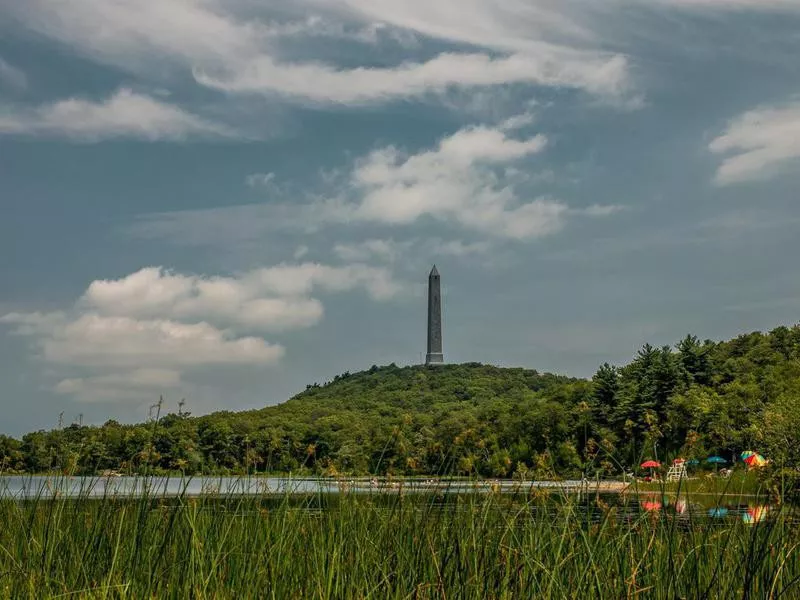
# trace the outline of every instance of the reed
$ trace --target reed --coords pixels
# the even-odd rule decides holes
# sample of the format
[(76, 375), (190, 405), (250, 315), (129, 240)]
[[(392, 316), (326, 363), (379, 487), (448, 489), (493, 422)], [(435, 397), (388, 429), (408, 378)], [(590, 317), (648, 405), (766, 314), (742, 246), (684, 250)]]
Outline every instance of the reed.
[(715, 521), (695, 514), (638, 513), (636, 497), (612, 506), (592, 497), (484, 493), (444, 495), (403, 493), (228, 496), (224, 494), (166, 497), (146, 492), (136, 498), (78, 496), (53, 500), (50, 493), (23, 500), (7, 497), (0, 499), (0, 596), (10, 598), (306, 598), (335, 599), (378, 598), (616, 598), (800, 598), (800, 533), (794, 512), (785, 508), (773, 511), (769, 518), (753, 526), (740, 521)]

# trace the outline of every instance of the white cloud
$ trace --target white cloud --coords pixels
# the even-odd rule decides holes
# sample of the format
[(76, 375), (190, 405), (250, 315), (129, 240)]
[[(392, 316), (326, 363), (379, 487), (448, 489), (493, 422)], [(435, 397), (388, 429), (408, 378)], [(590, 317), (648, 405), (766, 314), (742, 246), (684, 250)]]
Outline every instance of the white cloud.
[(195, 79), (203, 85), (229, 92), (246, 92), (277, 93), (324, 103), (358, 104), (417, 96), (431, 92), (443, 92), (450, 86), (480, 87), (517, 83), (525, 83), (553, 87), (582, 89), (591, 93), (612, 97), (623, 95), (626, 90), (628, 65), (625, 57), (598, 58), (588, 55), (572, 60), (554, 52), (550, 56), (517, 54), (494, 59), (486, 54), (466, 54), (444, 53), (424, 63), (406, 63), (390, 68), (362, 68), (343, 70), (319, 63), (281, 64), (271, 57), (264, 56), (218, 75), (201, 68), (194, 68)]
[(535, 121), (535, 116), (529, 112), (524, 113), (512, 116), (504, 120), (498, 127), (501, 131), (512, 131), (524, 128), (534, 123)]
[(53, 363), (89, 367), (190, 367), (232, 364), (254, 365), (275, 364), (285, 352), (281, 346), (270, 344), (257, 337), (236, 337), (205, 322), (189, 324), (160, 319), (144, 320), (118, 316), (105, 316), (94, 313), (86, 313), (73, 320), (55, 327), (40, 341), (43, 359)]
[(313, 292), (343, 292), (362, 288), (375, 300), (387, 300), (405, 291), (387, 269), (358, 264), (331, 266), (314, 263), (277, 265), (253, 270), (229, 277), (211, 277), (174, 273), (158, 267), (145, 268), (120, 279), (93, 281), (71, 310), (48, 313), (9, 313), (0, 317), (0, 322), (14, 326), (12, 333), (32, 338), (38, 355), (43, 361), (62, 369), (79, 369), (90, 373), (64, 378), (56, 387), (56, 391), (89, 400), (140, 397), (150, 391), (185, 385), (182, 376), (185, 371), (200, 367), (234, 365), (254, 366), (273, 365), (285, 355), (283, 346), (269, 342), (251, 332), (282, 331), (313, 326), (323, 317), (323, 304), (309, 295)]
[(441, 140), (436, 149), (408, 156), (391, 147), (373, 152), (357, 164), (352, 177), (353, 186), (362, 195), (358, 205), (352, 212), (352, 218), (394, 224), (408, 224), (426, 215), (457, 223), (464, 227), (491, 235), (520, 239), (544, 235), (560, 230), (567, 208), (563, 203), (543, 198), (521, 203), (514, 191), (494, 168), (538, 153), (546, 146), (546, 138), (540, 135), (524, 140), (509, 139), (501, 130), (484, 127), (472, 127), (458, 132)]
[(171, 389), (186, 388), (181, 376), (186, 369), (226, 365), (268, 366), (276, 364), (284, 355), (284, 348), (257, 337), (237, 336), (229, 331), (219, 329), (206, 322), (186, 323), (165, 319), (140, 319), (127, 316), (108, 316), (95, 311), (82, 310), (70, 315), (64, 312), (46, 313), (10, 313), (0, 317), (0, 322), (17, 326), (13, 333), (30, 337), (33, 341), (37, 356), (50, 365), (50, 369), (89, 372), (82, 376), (64, 378), (54, 386), (54, 391), (85, 401), (140, 401)]
[(358, 264), (354, 264), (335, 267), (314, 263), (304, 263), (297, 265), (282, 264), (272, 267), (255, 270), (247, 274), (244, 279), (247, 285), (279, 295), (294, 297), (310, 293), (316, 288), (331, 292), (342, 292), (358, 288), (364, 288), (374, 300), (387, 300), (403, 293), (403, 285), (393, 280), (391, 273), (388, 269)]
[(389, 27), (380, 22), (372, 22), (353, 27), (340, 22), (324, 18), (319, 15), (311, 15), (302, 20), (288, 21), (273, 21), (265, 24), (261, 31), (268, 38), (318, 37), (352, 41), (374, 45), (383, 40), (390, 40), (405, 47), (413, 48), (418, 45), (418, 40), (412, 32)]
[(434, 2), (423, 0), (406, 0), (400, 3), (389, 0), (343, 0), (332, 2), (325, 0), (315, 0), (316, 4), (325, 6), (332, 10), (346, 13), (366, 21), (379, 21), (416, 32), (421, 35), (453, 42), (504, 51), (537, 53), (547, 47), (540, 40), (560, 41), (577, 40), (586, 43), (595, 37), (591, 27), (593, 15), (597, 9), (593, 3), (570, 0), (494, 0), (490, 3), (483, 0), (438, 0)]
[(716, 173), (715, 180), (718, 185), (726, 185), (751, 180), (766, 179), (782, 167), (793, 161), (800, 159), (800, 102), (781, 106), (765, 106), (747, 112), (733, 120), (723, 134), (712, 141), (709, 147), (711, 152), (725, 156)]
[(10, 64), (1, 57), (0, 58), (0, 84), (4, 84), (12, 89), (23, 90), (28, 87), (28, 80), (26, 75), (24, 72)]
[(46, 136), (60, 136), (89, 142), (118, 137), (127, 137), (148, 140), (167, 140), (172, 141), (200, 137), (237, 137), (233, 131), (224, 126), (210, 122), (176, 107), (123, 88), (104, 100), (96, 102), (78, 98), (63, 100), (31, 109), (0, 107), (0, 134)]
[(72, 0), (54, 3), (49, 0), (27, 0), (23, 2), (5, 3), (3, 10), (15, 17), (25, 26), (36, 33), (61, 41), (100, 61), (117, 65), (153, 70), (153, 59), (212, 62), (231, 60), (238, 56), (246, 56), (255, 50), (259, 40), (258, 23), (239, 23), (219, 9), (215, 2), (188, 0)]
[[(374, 9), (363, 3), (334, 2), (315, 5), (318, 10), (333, 16), (333, 24), (315, 17), (310, 20), (278, 24), (268, 16), (280, 12), (307, 13), (309, 1), (294, 7), (244, 6), (239, 2), (176, 0), (76, 0), (54, 3), (47, 0), (30, 0), (20, 3), (9, 3), (3, 9), (31, 31), (59, 40), (93, 59), (152, 76), (155, 59), (163, 71), (166, 64), (192, 70), (200, 84), (230, 91), (286, 95), (314, 102), (351, 104), (381, 101), (443, 91), (450, 86), (471, 87), (524, 83), (582, 90), (605, 97), (623, 96), (629, 87), (627, 58), (592, 49), (543, 42), (540, 38), (554, 29), (585, 40), (590, 37), (573, 18), (582, 11), (567, 13), (548, 0), (549, 8), (528, 7), (516, 0), (496, 4), (443, 2), (432, 8), (417, 2), (404, 13), (383, 3)], [(381, 68), (368, 67), (344, 68), (316, 61), (294, 61), (278, 45), (282, 37), (320, 33), (374, 43), (377, 33), (389, 30), (395, 39), (403, 39), (417, 33), (450, 42), (470, 44), (480, 51), (465, 53), (446, 52), (421, 62), (408, 55), (400, 64)], [(422, 18), (411, 17), (416, 9)], [(352, 31), (362, 31), (353, 39)]]
[[(331, 195), (322, 199), (309, 194), (306, 202), (260, 204), (205, 210), (147, 215), (130, 229), (134, 234), (145, 238), (178, 239), (182, 244), (197, 245), (219, 244), (228, 246), (235, 240), (242, 242), (261, 238), (269, 233), (290, 231), (315, 232), (324, 227), (352, 227), (359, 224), (376, 223), (393, 227), (407, 226), (427, 216), (486, 236), (521, 240), (545, 236), (559, 231), (570, 216), (604, 217), (620, 209), (616, 206), (594, 206), (584, 209), (572, 209), (560, 201), (543, 196), (531, 199), (520, 197), (517, 187), (541, 178), (531, 174), (519, 163), (540, 153), (548, 143), (543, 134), (517, 140), (498, 127), (476, 126), (465, 128), (441, 139), (434, 148), (409, 153), (392, 146), (378, 149), (355, 161), (350, 173), (326, 185)], [(372, 247), (356, 247), (352, 244), (340, 244), (335, 250), (339, 257), (360, 260), (380, 254), (389, 255), (393, 249), (372, 241)]]
[(165, 318), (183, 320), (204, 319), (227, 326), (260, 331), (280, 331), (312, 326), (322, 318), (323, 306), (319, 300), (307, 296), (315, 290), (341, 292), (363, 287), (374, 299), (384, 300), (396, 296), (402, 290), (387, 270), (358, 264), (335, 267), (313, 263), (295, 265), (284, 264), (253, 270), (234, 277), (207, 277), (171, 273), (159, 267), (148, 267), (118, 280), (98, 280), (91, 283), (81, 300), (81, 305), (105, 315), (123, 315), (138, 318)]

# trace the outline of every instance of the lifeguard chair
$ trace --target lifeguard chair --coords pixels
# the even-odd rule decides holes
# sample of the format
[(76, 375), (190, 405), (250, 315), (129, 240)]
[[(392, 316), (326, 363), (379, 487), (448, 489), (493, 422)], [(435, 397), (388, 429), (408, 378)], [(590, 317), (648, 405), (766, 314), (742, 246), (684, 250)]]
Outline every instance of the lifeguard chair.
[(678, 481), (684, 478), (688, 478), (688, 474), (686, 468), (686, 459), (680, 458), (675, 458), (666, 475), (666, 481), (670, 482), (673, 481)]

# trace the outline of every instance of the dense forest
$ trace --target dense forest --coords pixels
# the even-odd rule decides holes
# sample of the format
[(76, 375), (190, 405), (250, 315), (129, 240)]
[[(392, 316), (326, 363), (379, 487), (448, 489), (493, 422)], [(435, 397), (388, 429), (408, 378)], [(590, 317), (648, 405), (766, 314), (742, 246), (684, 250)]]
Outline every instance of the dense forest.
[(796, 475), (800, 461), (800, 326), (780, 327), (767, 334), (751, 333), (726, 342), (701, 341), (688, 335), (673, 348), (645, 345), (627, 366), (601, 365), (590, 381), (517, 368), (500, 368), (476, 363), (427, 367), (374, 366), (365, 372), (338, 376), (324, 385), (314, 384), (281, 405), (245, 412), (220, 412), (202, 416), (167, 414), (142, 424), (124, 425), (111, 420), (99, 427), (74, 425), (60, 429), (30, 433), (19, 440), (0, 435), (0, 465), (4, 473), (62, 471), (87, 474), (109, 469), (125, 472), (245, 473), (280, 472), (327, 474), (453, 474), (507, 477), (615, 475), (635, 468), (644, 457), (664, 461), (679, 455), (702, 459), (714, 453), (733, 460), (744, 449), (755, 449), (769, 457), (771, 470)]

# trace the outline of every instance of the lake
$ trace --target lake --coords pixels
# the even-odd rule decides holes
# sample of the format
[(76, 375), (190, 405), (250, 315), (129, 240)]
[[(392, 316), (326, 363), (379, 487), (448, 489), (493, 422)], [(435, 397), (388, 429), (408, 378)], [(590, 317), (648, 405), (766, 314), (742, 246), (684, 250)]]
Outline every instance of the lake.
[[(702, 494), (678, 497), (653, 492), (621, 493), (624, 485), (618, 482), (608, 482), (554, 481), (523, 482), (507, 480), (476, 481), (441, 479), (405, 479), (393, 481), (361, 478), (349, 479), (273, 477), (131, 477), (125, 476), (103, 477), (75, 477), (55, 475), (51, 476), (0, 476), (0, 498), (19, 500), (65, 498), (138, 498), (143, 496), (164, 498), (210, 496), (225, 498), (256, 496), (274, 497), (287, 496), (336, 496), (347, 493), (384, 495), (391, 494), (433, 495), (442, 499), (468, 493), (494, 493), (525, 496), (536, 491), (556, 493), (547, 495), (556, 501), (567, 498), (582, 510), (586, 510), (589, 521), (603, 520), (605, 507), (614, 507), (616, 521), (632, 521), (647, 513), (656, 516), (667, 516), (678, 520), (699, 519), (717, 523), (739, 520), (752, 524), (766, 520), (774, 510), (765, 499), (732, 494), (719, 496)], [(553, 502), (543, 502), (532, 506), (532, 510), (541, 511), (558, 510)]]
[[(0, 496), (17, 498), (56, 497), (99, 497), (110, 496), (137, 497), (145, 494), (157, 496), (195, 496), (203, 494), (237, 495), (294, 494), (340, 493), (345, 492), (367, 493), (400, 491), (412, 493), (520, 492), (533, 488), (560, 490), (572, 492), (582, 489), (581, 481), (553, 481), (521, 482), (508, 480), (476, 481), (439, 479), (406, 479), (392, 481), (360, 478), (349, 479), (272, 477), (231, 477), (227, 476), (207, 477), (132, 477), (124, 476), (102, 477), (76, 477), (56, 475), (52, 476), (0, 476)], [(604, 492), (613, 491), (619, 484), (611, 483), (601, 484)]]

